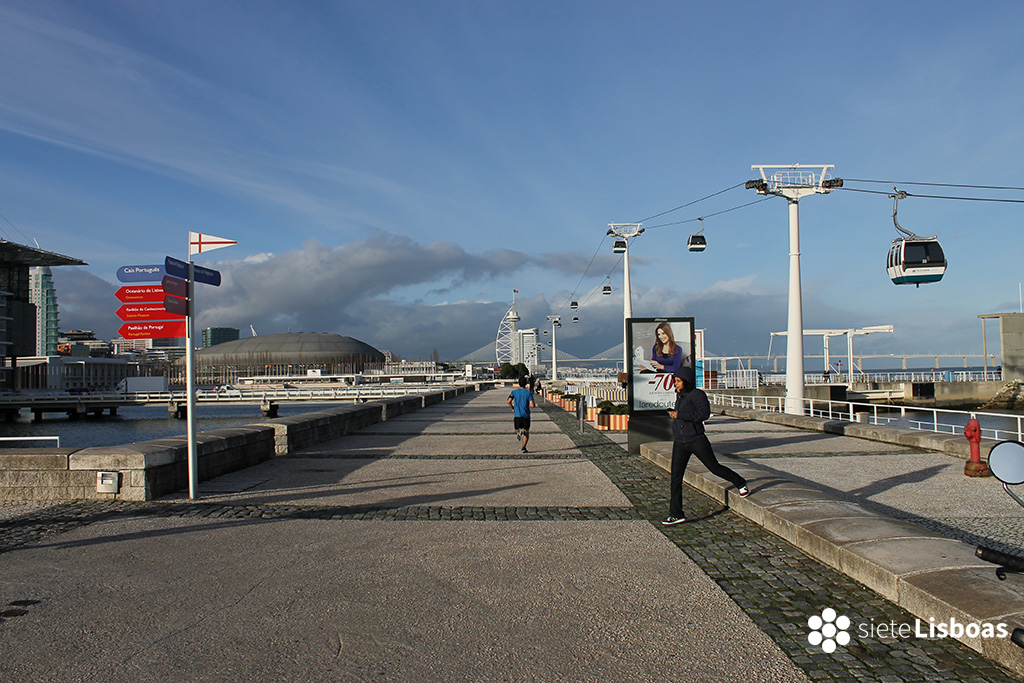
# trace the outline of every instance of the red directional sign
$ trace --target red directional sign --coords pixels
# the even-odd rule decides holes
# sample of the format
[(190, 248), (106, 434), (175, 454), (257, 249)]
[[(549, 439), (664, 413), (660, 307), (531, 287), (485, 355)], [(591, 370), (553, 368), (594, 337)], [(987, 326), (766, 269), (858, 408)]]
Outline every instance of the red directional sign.
[(182, 338), (186, 336), (186, 324), (184, 320), (177, 320), (173, 321), (153, 322), (130, 322), (122, 325), (118, 332), (120, 336), (126, 339), (167, 338)]
[(163, 300), (164, 291), (162, 287), (158, 285), (130, 285), (121, 287), (115, 294), (118, 299), (123, 303), (159, 302)]
[(118, 309), (117, 314), (120, 319), (126, 321), (145, 321), (174, 319), (179, 316), (167, 312), (162, 301), (158, 303), (125, 304)]

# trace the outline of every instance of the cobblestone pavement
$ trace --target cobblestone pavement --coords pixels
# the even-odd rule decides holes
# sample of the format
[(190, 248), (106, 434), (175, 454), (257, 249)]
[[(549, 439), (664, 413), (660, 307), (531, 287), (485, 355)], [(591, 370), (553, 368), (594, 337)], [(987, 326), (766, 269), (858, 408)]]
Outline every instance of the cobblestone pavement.
[[(632, 506), (564, 507), (560, 506), (506, 507), (426, 505), (399, 507), (353, 507), (334, 505), (241, 504), (179, 501), (146, 503), (92, 502), (0, 506), (0, 553), (103, 520), (143, 517), (258, 519), (477, 521), (580, 520), (648, 520), (719, 585), (812, 681), (877, 681), (882, 683), (964, 681), (1021, 681), (954, 640), (886, 639), (861, 636), (856, 630), (870, 624), (914, 623), (913, 616), (843, 575), (828, 568), (768, 532), (689, 488), (685, 490), (685, 504), (690, 522), (670, 529), (657, 524), (667, 511), (668, 474), (648, 461), (630, 456), (605, 435), (587, 426), (581, 435), (575, 416), (542, 404), (545, 413), (628, 499)], [(832, 655), (808, 644), (807, 618), (829, 607), (852, 619), (853, 641)], [(0, 635), (5, 621), (24, 615), (24, 605), (0, 606)], [(544, 455), (486, 456), (542, 459), (568, 457), (560, 453)], [(461, 458), (455, 455), (431, 457)]]
[[(690, 521), (676, 527), (662, 528), (663, 533), (704, 570), (813, 681), (876, 681), (883, 683), (958, 681), (1014, 681), (1021, 680), (954, 640), (884, 640), (854, 637), (850, 644), (831, 655), (809, 645), (807, 619), (829, 607), (850, 618), (855, 625), (914, 623), (915, 617), (851, 579), (819, 563), (776, 536), (690, 488), (684, 486), (684, 508)], [(667, 514), (668, 473), (644, 459), (629, 456), (623, 448), (588, 426), (581, 435), (576, 417), (546, 403), (543, 409), (632, 502), (640, 515), (655, 521)]]

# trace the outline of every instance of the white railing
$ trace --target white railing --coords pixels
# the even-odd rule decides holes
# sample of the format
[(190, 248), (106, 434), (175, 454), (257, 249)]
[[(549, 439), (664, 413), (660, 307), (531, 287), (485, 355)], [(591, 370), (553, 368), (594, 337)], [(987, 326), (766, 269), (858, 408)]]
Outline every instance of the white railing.
[[(240, 402), (268, 400), (288, 401), (351, 400), (397, 397), (415, 395), (453, 388), (456, 385), (425, 385), (398, 384), (394, 385), (370, 385), (354, 387), (292, 389), (278, 388), (250, 388), (223, 390), (200, 390), (195, 393), (198, 402)], [(25, 396), (0, 396), (0, 406), (7, 404), (42, 406), (49, 404), (63, 405), (74, 402), (84, 405), (114, 402), (139, 403), (162, 403), (187, 400), (187, 393), (183, 391), (116, 393), (94, 393), (77, 395), (57, 394)]]
[[(960, 382), (1001, 381), (1001, 371), (949, 371), (890, 372), (886, 373), (854, 372), (854, 382)], [(821, 384), (849, 384), (849, 373), (804, 373), (804, 385)], [(785, 386), (786, 382), (786, 374), (761, 374), (761, 384)]]
[[(803, 414), (811, 417), (856, 422), (861, 415), (870, 424), (897, 427), (957, 435), (962, 435), (964, 426), (972, 415), (977, 417), (981, 426), (982, 437), (997, 440), (1013, 440), (1024, 441), (1024, 415), (973, 411), (959, 411), (946, 409), (879, 405), (875, 404), (804, 398)], [(712, 404), (733, 407), (749, 408), (771, 412), (784, 412), (786, 397), (768, 396), (745, 396), (714, 393), (708, 396)]]

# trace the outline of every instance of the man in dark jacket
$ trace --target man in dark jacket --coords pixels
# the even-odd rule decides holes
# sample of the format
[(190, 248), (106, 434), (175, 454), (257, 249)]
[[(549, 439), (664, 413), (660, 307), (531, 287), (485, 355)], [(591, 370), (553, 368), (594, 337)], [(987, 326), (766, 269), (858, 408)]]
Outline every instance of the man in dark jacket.
[(710, 417), (710, 405), (706, 394), (695, 386), (695, 374), (692, 368), (684, 365), (674, 372), (675, 389), (677, 393), (675, 408), (668, 412), (672, 419), (673, 437), (674, 441), (671, 470), (670, 507), (669, 515), (662, 523), (667, 526), (685, 522), (682, 507), (682, 489), (684, 473), (691, 455), (696, 455), (711, 473), (729, 481), (737, 487), (740, 497), (745, 497), (749, 492), (744, 478), (731, 469), (719, 463), (706, 436), (703, 423)]

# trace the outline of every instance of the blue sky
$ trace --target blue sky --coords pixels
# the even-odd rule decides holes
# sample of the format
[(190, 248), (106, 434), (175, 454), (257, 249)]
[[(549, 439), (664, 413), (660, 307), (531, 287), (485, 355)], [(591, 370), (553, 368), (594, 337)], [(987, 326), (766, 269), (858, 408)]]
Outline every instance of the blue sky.
[[(409, 358), (464, 355), (492, 341), (514, 289), (525, 326), (541, 326), (576, 293), (580, 323), (561, 328), (558, 346), (579, 356), (603, 351), (621, 339), (622, 269), (604, 234), (609, 223), (640, 221), (754, 178), (751, 164), (830, 163), (840, 178), (1024, 187), (1022, 4), (1018, 2), (783, 3), (452, 1), (200, 2), (0, 0), (0, 236), (83, 259), (89, 267), (55, 269), (63, 329), (86, 328), (108, 338), (117, 334), (116, 268), (185, 257), (189, 229), (237, 240), (239, 245), (195, 258), (225, 274), (221, 288), (203, 288), (198, 298), (200, 326), (254, 327), (258, 332), (317, 331), (347, 334)], [(894, 231), (888, 197), (891, 185), (848, 182), (846, 189), (800, 201), (804, 327), (820, 328), (894, 324), (897, 333), (859, 338), (855, 348), (866, 353), (981, 353), (981, 314), (1019, 310), (1024, 204), (909, 198), (900, 202), (899, 224), (920, 234), (940, 236), (950, 264), (943, 282), (918, 288), (892, 286), (883, 265)], [(760, 198), (742, 186), (653, 220), (630, 248), (635, 316), (692, 315), (716, 355), (765, 354), (771, 332), (787, 328), (788, 209), (779, 198), (711, 217)], [(909, 193), (1024, 199), (1024, 193), (903, 185)], [(706, 252), (688, 253), (685, 238), (698, 229), (697, 216), (705, 216)], [(591, 296), (610, 277), (614, 294)], [(820, 339), (807, 338), (807, 354), (819, 353)]]

